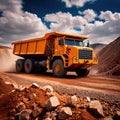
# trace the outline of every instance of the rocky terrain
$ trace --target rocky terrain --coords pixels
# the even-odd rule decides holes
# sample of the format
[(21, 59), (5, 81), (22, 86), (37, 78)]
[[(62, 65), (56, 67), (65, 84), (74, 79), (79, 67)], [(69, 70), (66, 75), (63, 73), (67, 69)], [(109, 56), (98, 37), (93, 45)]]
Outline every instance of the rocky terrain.
[[(120, 118), (120, 102), (116, 101), (106, 101), (102, 99), (95, 99), (88, 97), (79, 97), (76, 95), (60, 94), (53, 89), (52, 86), (48, 85), (41, 87), (38, 84), (34, 83), (32, 85), (28, 86), (15, 85), (10, 82), (3, 80), (5, 79), (0, 78), (0, 120), (28, 120), (119, 120)], [(6, 88), (7, 86), (7, 90), (6, 92)]]

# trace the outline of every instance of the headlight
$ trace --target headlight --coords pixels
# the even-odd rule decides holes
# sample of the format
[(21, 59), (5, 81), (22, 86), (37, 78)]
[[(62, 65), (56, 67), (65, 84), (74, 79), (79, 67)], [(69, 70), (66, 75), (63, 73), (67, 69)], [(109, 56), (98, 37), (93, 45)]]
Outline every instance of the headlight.
[(78, 60), (76, 56), (73, 57), (73, 62), (78, 62)]

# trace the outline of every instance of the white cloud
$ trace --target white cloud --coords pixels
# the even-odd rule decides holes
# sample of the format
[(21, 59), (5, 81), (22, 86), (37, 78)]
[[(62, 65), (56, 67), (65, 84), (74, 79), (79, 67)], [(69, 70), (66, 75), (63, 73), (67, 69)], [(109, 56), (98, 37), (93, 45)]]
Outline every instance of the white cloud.
[(82, 17), (80, 16), (73, 16), (69, 13), (66, 13), (58, 12), (54, 14), (47, 14), (44, 19), (47, 21), (51, 22), (50, 27), (51, 30), (54, 31), (61, 31), (65, 32), (66, 31), (67, 32), (74, 29), (75, 28), (79, 28), (84, 24), (88, 22)]
[(101, 42), (108, 43), (115, 39), (115, 37), (116, 37), (120, 36), (120, 25), (119, 27), (120, 21), (120, 13), (113, 13), (110, 11), (106, 11), (104, 12), (102, 11), (99, 16), (99, 18), (105, 20), (104, 22), (102, 21), (95, 21), (94, 23), (90, 23), (86, 24), (86, 25), (82, 30), (83, 33), (88, 34), (91, 36), (91, 40), (92, 38), (94, 42)]
[(110, 12), (112, 11), (104, 11), (106, 12), (102, 11), (101, 12), (101, 13), (99, 17), (101, 19), (105, 19), (103, 20), (109, 21), (120, 20), (120, 13), (115, 12), (115, 13)]
[(4, 1), (6, 0), (1, 0), (0, 2), (1, 2), (0, 6), (0, 10), (2, 13), (2, 17), (0, 17), (0, 38), (1, 36), (0, 42), (3, 43), (9, 43), (14, 40), (18, 40), (25, 39), (33, 37), (37, 37), (43, 34), (44, 34), (44, 32), (48, 30), (46, 26), (45, 26), (40, 18), (38, 18), (36, 14), (34, 14), (27, 12), (22, 11), (22, 1), (20, 0), (10, 0)]
[(97, 17), (97, 15), (92, 9), (88, 9), (83, 12), (84, 16), (85, 19), (89, 22), (91, 22), (95, 20), (95, 17)]
[(63, 2), (67, 5), (65, 6), (69, 8), (73, 6), (79, 7), (82, 7), (86, 4), (84, 3), (90, 2), (94, 2), (96, 0), (62, 0), (62, 2)]
[[(82, 16), (73, 16), (69, 13), (65, 13), (59, 12), (52, 14), (47, 14), (44, 19), (49, 22), (50, 22), (50, 29), (53, 31), (61, 31), (71, 33), (82, 34), (89, 35), (91, 43), (97, 42), (104, 43), (108, 43), (110, 42), (120, 35), (120, 25), (119, 27), (120, 21), (120, 13), (113, 13), (110, 11), (101, 12), (99, 16), (97, 16), (97, 14), (91, 9), (89, 9), (82, 12), (81, 11)], [(74, 28), (78, 28), (82, 31), (78, 31)], [(95, 18), (99, 19), (96, 22)], [(102, 20), (104, 21), (101, 21)]]
[(21, 3), (22, 5), (22, 1), (20, 0), (0, 0), (0, 11), (10, 11), (15, 13), (19, 13), (23, 12), (21, 11), (22, 7)]

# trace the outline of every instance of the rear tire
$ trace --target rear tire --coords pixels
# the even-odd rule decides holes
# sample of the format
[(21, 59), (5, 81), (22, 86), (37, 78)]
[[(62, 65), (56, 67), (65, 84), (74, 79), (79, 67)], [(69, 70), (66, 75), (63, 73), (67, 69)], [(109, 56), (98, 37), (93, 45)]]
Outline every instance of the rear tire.
[(90, 70), (88, 69), (78, 69), (77, 68), (76, 73), (79, 77), (84, 77), (88, 75)]
[(19, 72), (23, 72), (24, 70), (24, 59), (18, 59), (16, 62), (16, 71)]
[(64, 67), (63, 62), (59, 59), (54, 61), (52, 66), (53, 74), (55, 77), (64, 77), (66, 75), (66, 71)]
[(24, 68), (26, 73), (32, 73), (33, 71), (34, 65), (34, 61), (30, 59), (26, 59), (24, 64)]

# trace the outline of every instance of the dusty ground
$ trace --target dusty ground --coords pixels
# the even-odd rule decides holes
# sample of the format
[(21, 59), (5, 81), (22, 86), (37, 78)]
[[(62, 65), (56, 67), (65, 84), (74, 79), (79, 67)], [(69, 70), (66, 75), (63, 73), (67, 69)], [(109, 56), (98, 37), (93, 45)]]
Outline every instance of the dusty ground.
[[(120, 109), (118, 105), (120, 105), (120, 79), (118, 78), (112, 78), (100, 76), (89, 76), (85, 78), (79, 78), (73, 73), (68, 73), (68, 75), (64, 78), (57, 78), (53, 77), (51, 72), (47, 72), (46, 74), (20, 74), (14, 72), (12, 73), (0, 73), (0, 78), (3, 79), (8, 82), (12, 82), (13, 83), (15, 87), (23, 85), (24, 86), (28, 86), (32, 84), (32, 83), (36, 83), (40, 85), (40, 86), (49, 85), (53, 86), (53, 87), (59, 94), (72, 95), (76, 95), (83, 98), (84, 97), (88, 96), (89, 97), (92, 99), (99, 99), (103, 104), (107, 105), (108, 108), (107, 109), (105, 112), (106, 115), (112, 115), (115, 110), (119, 110)], [(0, 112), (0, 119), (3, 120), (5, 120), (2, 118), (6, 118), (7, 120), (7, 116), (12, 107), (13, 109), (17, 103), (24, 98), (22, 97), (25, 96), (23, 93), (15, 93), (11, 95), (9, 95), (9, 91), (11, 91), (13, 87), (9, 86), (8, 91), (6, 90), (1, 93), (5, 94), (5, 93), (7, 94), (3, 96), (1, 95), (0, 99), (1, 99), (0, 104)], [(82, 110), (84, 111), (81, 111), (83, 116), (86, 116), (92, 119), (97, 119), (92, 116), (86, 111)], [(29, 92), (29, 96), (32, 92), (37, 92), (33, 90), (30, 92), (27, 91), (28, 94)], [(111, 107), (113, 107), (113, 111), (110, 112), (108, 112)], [(38, 92), (39, 95), (40, 96), (41, 96), (45, 93)], [(78, 113), (78, 111), (74, 110), (76, 111), (76, 116)], [(84, 120), (88, 120), (88, 118), (84, 118)], [(3, 97), (2, 100), (1, 97), (2, 97)], [(7, 86), (2, 86), (5, 87)], [(15, 97), (18, 96), (20, 97)]]

